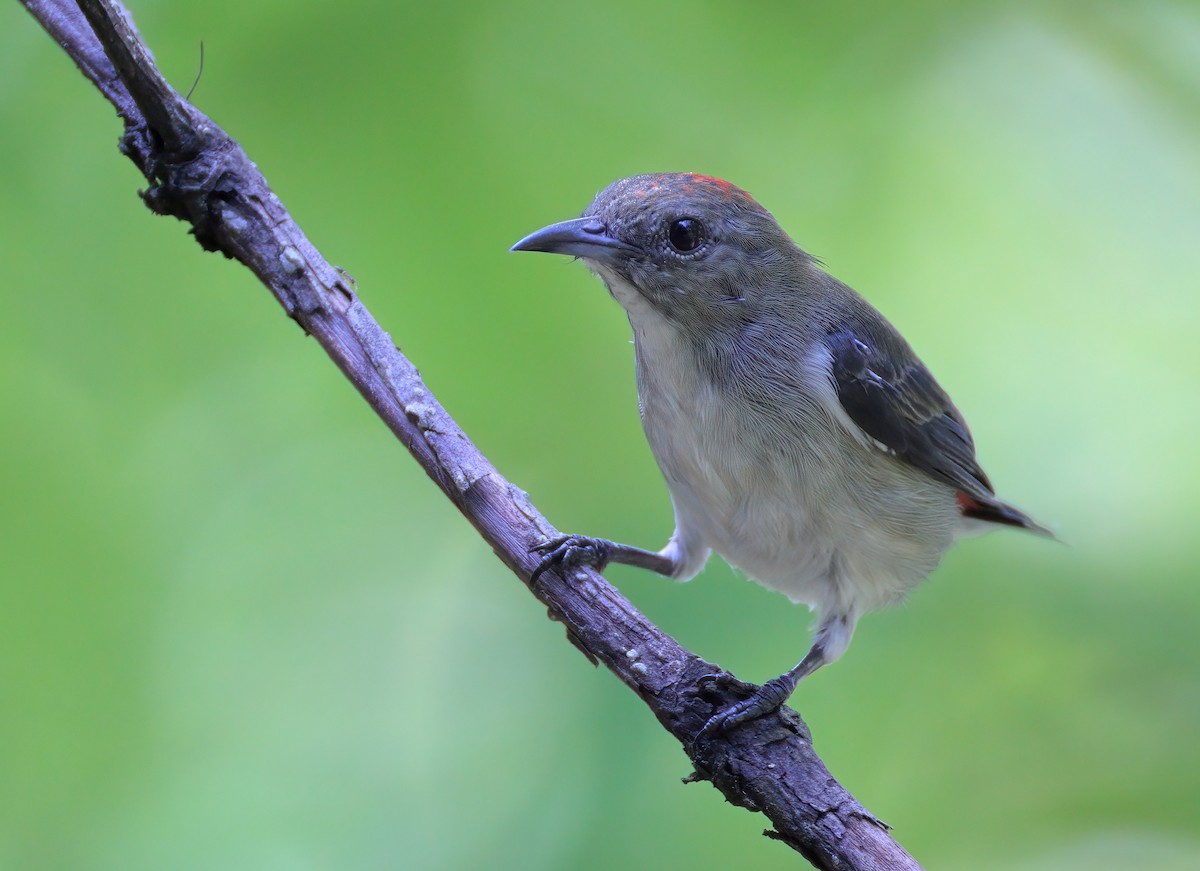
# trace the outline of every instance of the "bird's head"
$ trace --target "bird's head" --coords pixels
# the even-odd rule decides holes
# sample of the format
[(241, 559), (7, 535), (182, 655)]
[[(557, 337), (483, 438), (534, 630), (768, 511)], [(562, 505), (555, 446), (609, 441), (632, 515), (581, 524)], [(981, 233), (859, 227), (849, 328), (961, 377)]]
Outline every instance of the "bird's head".
[(810, 258), (798, 248), (770, 214), (742, 189), (720, 179), (689, 173), (640, 175), (616, 181), (599, 194), (580, 218), (552, 224), (522, 239), (511, 250), (549, 252), (579, 257), (604, 280), (611, 293), (625, 307), (634, 322), (651, 311), (677, 322), (701, 328), (751, 320), (756, 310), (802, 285)]

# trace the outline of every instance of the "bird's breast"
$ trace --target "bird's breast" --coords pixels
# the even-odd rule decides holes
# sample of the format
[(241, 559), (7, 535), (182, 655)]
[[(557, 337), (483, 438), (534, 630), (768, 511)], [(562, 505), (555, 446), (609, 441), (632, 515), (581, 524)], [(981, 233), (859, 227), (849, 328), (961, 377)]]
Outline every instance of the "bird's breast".
[(670, 489), (678, 526), (696, 532), (729, 562), (765, 585), (816, 608), (849, 607), (864, 611), (899, 598), (932, 570), (953, 538), (954, 515), (951, 495), (912, 476), (891, 458), (866, 447), (820, 406), (820, 398), (804, 387), (815, 375), (798, 371), (767, 389), (767, 400), (726, 377), (712, 377), (711, 364), (696, 360), (670, 323), (634, 324), (640, 409), (647, 438)]

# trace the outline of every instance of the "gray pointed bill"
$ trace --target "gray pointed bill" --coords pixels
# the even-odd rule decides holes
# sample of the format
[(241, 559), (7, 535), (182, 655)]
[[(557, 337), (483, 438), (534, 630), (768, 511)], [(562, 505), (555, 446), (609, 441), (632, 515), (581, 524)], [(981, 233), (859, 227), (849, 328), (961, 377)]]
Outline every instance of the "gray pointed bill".
[(595, 217), (583, 217), (550, 225), (532, 233), (512, 246), (511, 251), (528, 251), (553, 253), (596, 260), (609, 258), (621, 253), (641, 253), (638, 249), (610, 235), (604, 223)]

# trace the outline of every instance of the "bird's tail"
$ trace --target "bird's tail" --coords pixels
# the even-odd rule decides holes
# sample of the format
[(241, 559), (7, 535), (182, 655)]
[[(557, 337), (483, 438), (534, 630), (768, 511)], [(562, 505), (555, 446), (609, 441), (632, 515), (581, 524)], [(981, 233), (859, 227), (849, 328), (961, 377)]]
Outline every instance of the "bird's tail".
[(964, 517), (996, 524), (1005, 525), (1024, 529), (1038, 535), (1052, 539), (1058, 539), (1053, 531), (1039, 523), (1019, 509), (998, 499), (984, 500), (959, 492), (958, 501)]

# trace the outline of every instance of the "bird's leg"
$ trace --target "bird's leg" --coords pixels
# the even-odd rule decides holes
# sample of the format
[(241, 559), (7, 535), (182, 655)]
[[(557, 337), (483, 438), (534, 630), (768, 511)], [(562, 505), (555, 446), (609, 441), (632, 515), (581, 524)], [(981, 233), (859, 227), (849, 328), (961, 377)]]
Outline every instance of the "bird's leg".
[(709, 556), (710, 550), (699, 537), (677, 522), (677, 528), (670, 541), (661, 551), (653, 552), (603, 539), (574, 534), (562, 535), (547, 540), (533, 547), (530, 551), (542, 554), (542, 559), (531, 575), (530, 583), (535, 583), (545, 571), (557, 568), (568, 569), (588, 564), (601, 572), (609, 563), (620, 563), (651, 570), (661, 575), (683, 581), (696, 575)]
[(603, 539), (574, 534), (568, 534), (549, 539), (533, 547), (532, 551), (542, 554), (542, 559), (531, 575), (531, 583), (535, 583), (546, 570), (561, 568), (567, 569), (587, 565), (601, 572), (609, 564), (614, 562), (644, 568), (669, 577), (674, 575), (677, 565), (672, 557), (662, 552), (653, 552)]
[(751, 696), (712, 716), (697, 736), (698, 741), (775, 711), (787, 701), (800, 681), (822, 666), (833, 662), (844, 653), (853, 634), (856, 618), (853, 614), (835, 613), (823, 619), (808, 653), (795, 667), (760, 686)]

